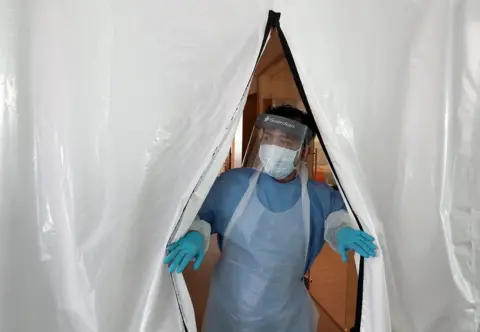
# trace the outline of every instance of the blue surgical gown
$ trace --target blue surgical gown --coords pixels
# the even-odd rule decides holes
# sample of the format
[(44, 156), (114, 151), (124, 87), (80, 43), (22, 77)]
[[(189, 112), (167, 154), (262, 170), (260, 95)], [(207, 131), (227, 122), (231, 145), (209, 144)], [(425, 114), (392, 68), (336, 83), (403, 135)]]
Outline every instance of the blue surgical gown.
[[(223, 240), (223, 235), (232, 216), (237, 206), (247, 190), (251, 176), (258, 171), (247, 168), (240, 168), (228, 171), (219, 176), (216, 180), (199, 212), (199, 217), (210, 224), (212, 229), (212, 234), (218, 234), (218, 242), (221, 251)], [(309, 269), (315, 258), (320, 252), (324, 244), (324, 222), (330, 213), (344, 209), (345, 207), (341, 194), (323, 183), (309, 180), (307, 185), (310, 202), (310, 239), (307, 263), (305, 267), (305, 272)], [(276, 213), (288, 210), (296, 204), (301, 196), (301, 183), (299, 177), (288, 183), (282, 183), (261, 172), (258, 180), (256, 191), (261, 204), (267, 209)]]

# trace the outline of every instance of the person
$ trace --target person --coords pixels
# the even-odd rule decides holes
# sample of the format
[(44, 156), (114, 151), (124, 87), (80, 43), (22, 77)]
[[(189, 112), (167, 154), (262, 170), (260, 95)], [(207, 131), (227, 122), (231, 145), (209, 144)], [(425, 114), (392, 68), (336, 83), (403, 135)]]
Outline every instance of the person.
[(325, 239), (347, 262), (347, 251), (352, 250), (366, 258), (375, 257), (376, 247), (372, 236), (355, 228), (346, 210), (341, 194), (325, 184), (308, 179), (306, 160), (309, 146), (316, 128), (312, 117), (291, 106), (283, 105), (270, 108), (258, 118), (250, 139), (243, 167), (225, 172), (217, 178), (189, 231), (184, 237), (167, 247), (165, 263), (169, 265), (169, 271), (181, 273), (190, 262), (194, 261), (194, 268), (199, 269), (208, 245), (210, 233), (217, 234), (219, 247), (222, 253), (213, 273), (202, 332), (316, 332), (318, 319), (317, 312), (303, 282), (303, 277), (321, 250)]

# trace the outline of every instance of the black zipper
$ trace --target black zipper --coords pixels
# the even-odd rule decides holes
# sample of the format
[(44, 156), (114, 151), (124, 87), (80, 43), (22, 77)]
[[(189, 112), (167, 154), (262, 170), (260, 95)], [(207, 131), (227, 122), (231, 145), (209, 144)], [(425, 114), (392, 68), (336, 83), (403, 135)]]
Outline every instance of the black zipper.
[[(286, 58), (302, 101), (308, 114), (314, 119), (312, 111), (307, 98), (305, 90), (301, 81), (299, 73), (295, 63), (294, 58), (280, 24), (280, 13), (276, 13), (271, 10), (269, 17), (273, 16), (277, 18), (275, 28), (277, 29), (279, 38)], [(364, 258), (361, 256), (358, 277), (358, 287), (356, 305), (356, 311), (355, 324), (351, 331), (352, 332), (360, 332), (362, 312), (364, 277)], [(316, 133), (327, 159), (328, 163), (336, 181), (340, 191), (344, 193), (345, 200), (351, 211), (358, 225), (359, 229), (363, 231), (363, 228), (344, 191), (340, 180), (334, 167), (319, 129), (316, 125)]]
[[(255, 65), (253, 69), (248, 83), (243, 93), (239, 103), (235, 112), (231, 120), (232, 122), (235, 117), (239, 109), (241, 102), (245, 97), (248, 92), (248, 88), (254, 76), (255, 71), (257, 67), (267, 42), (270, 35), (271, 30), (277, 25), (280, 15), (281, 14), (270, 11), (266, 25), (262, 42), (261, 46)], [(168, 243), (172, 243), (171, 242), (174, 236), (178, 230), (180, 224), (179, 222), (182, 218), (188, 204), (193, 195), (202, 181), (205, 175), (202, 175), (196, 185), (183, 209), (181, 214), (179, 218), (169, 239)], [(178, 306), (180, 311), (183, 324), (183, 332), (189, 332), (186, 324), (184, 310), (181, 304), (178, 291), (177, 286), (173, 277), (171, 276), (172, 281), (177, 301)], [(212, 161), (214, 157), (215, 157), (219, 150), (220, 146), (217, 146), (213, 155), (212, 156)]]

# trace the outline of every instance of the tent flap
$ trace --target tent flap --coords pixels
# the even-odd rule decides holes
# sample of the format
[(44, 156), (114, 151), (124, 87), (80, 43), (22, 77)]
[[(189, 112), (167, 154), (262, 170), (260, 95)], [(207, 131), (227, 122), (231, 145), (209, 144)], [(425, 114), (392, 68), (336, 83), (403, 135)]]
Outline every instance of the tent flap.
[(480, 59), (478, 55), (480, 32), (474, 28), (480, 21), (478, 3), (474, 1), (444, 1), (380, 3), (372, 1), (346, 5), (337, 1), (304, 1), (304, 7), (283, 1), (281, 24), (296, 62), (307, 97), (346, 194), (365, 229), (376, 236), (381, 246), (380, 258), (366, 261), (361, 331), (453, 331), (470, 332), (479, 330), (479, 267), (474, 262), (478, 256), (478, 195), (479, 150), (471, 140), (480, 132), (479, 119)]
[[(166, 245), (174, 229), (180, 210), (210, 163), (216, 148), (223, 142), (255, 64), (264, 34), (271, 1), (209, 1), (210, 7), (192, 0), (181, 6), (175, 2), (129, 1), (101, 1), (68, 2), (52, 0), (40, 3), (9, 0), (0, 3), (0, 138), (0, 207), (1, 236), (0, 273), (0, 288), (5, 295), (0, 302), (0, 331), (102, 332), (115, 331), (182, 331), (184, 327), (179, 306), (188, 307), (188, 302), (179, 304), (170, 274), (162, 263)], [(184, 317), (188, 324), (195, 319), (191, 317)]]

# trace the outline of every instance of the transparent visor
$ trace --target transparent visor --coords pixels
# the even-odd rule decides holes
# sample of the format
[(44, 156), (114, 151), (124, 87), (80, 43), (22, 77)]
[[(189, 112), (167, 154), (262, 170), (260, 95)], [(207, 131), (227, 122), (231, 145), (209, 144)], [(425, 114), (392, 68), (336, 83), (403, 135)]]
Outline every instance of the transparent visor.
[(310, 130), (304, 125), (296, 121), (281, 117), (263, 114), (256, 120), (256, 125), (251, 135), (247, 151), (244, 160), (243, 167), (253, 168), (265, 173), (277, 179), (283, 179), (288, 177), (298, 171), (300, 166), (306, 159), (306, 149), (312, 137)]

